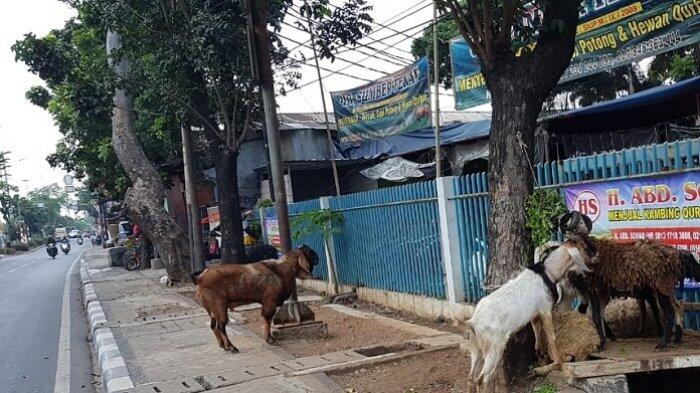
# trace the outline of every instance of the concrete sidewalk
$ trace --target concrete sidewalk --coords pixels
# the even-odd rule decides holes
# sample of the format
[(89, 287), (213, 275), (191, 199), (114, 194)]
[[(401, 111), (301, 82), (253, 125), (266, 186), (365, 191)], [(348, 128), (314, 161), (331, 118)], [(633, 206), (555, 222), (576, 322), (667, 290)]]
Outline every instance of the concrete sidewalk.
[[(109, 268), (106, 250), (93, 248), (85, 253), (81, 274), (85, 302), (89, 316), (93, 342), (102, 376), (104, 392), (198, 392), (202, 391), (229, 392), (335, 392), (342, 390), (323, 373), (304, 373), (299, 371), (319, 366), (319, 359), (296, 359), (279, 348), (268, 344), (243, 326), (233, 323), (228, 325), (228, 336), (241, 352), (237, 354), (228, 353), (219, 348), (209, 327), (209, 319), (202, 308), (182, 293), (194, 289), (165, 287), (159, 283), (159, 278), (166, 273), (164, 269), (129, 272), (122, 268)], [(353, 360), (354, 352), (324, 355), (326, 361)]]

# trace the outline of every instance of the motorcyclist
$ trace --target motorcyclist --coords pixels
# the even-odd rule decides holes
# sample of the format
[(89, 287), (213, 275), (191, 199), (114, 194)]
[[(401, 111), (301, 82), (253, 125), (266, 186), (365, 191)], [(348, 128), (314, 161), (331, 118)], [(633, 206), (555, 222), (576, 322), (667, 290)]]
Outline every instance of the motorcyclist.
[(47, 246), (50, 245), (54, 244), (54, 246), (56, 242), (55, 239), (51, 236), (49, 236), (46, 243)]

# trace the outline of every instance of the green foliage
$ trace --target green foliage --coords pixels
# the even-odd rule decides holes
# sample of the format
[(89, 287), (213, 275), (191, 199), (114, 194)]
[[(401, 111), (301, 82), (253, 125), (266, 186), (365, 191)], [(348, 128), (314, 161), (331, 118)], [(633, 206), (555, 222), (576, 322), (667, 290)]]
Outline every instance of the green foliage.
[(532, 241), (536, 247), (545, 243), (552, 239), (552, 218), (555, 218), (567, 212), (567, 208), (560, 195), (557, 191), (550, 189), (538, 189), (526, 198), (526, 226), (531, 232)]
[(696, 63), (696, 59), (691, 55), (685, 55), (683, 56), (676, 54), (672, 57), (669, 72), (670, 77), (677, 81), (689, 78), (696, 75), (698, 66)]
[(342, 213), (338, 211), (334, 211), (329, 208), (305, 212), (292, 218), (290, 224), (292, 228), (292, 238), (298, 241), (311, 234), (316, 233), (320, 233), (325, 239), (333, 234), (340, 232), (339, 224), (344, 223), (344, 217)]
[(32, 86), (25, 94), (25, 98), (33, 104), (47, 110), (51, 98), (51, 93), (45, 88), (41, 86)]
[(255, 207), (257, 209), (262, 209), (275, 206), (274, 205), (274, 203), (272, 200), (268, 199), (261, 199), (256, 202)]
[(553, 383), (549, 381), (545, 381), (543, 384), (538, 386), (533, 389), (533, 393), (556, 393), (559, 391), (557, 387)]
[[(451, 88), (452, 84), (452, 70), (449, 43), (451, 39), (460, 35), (460, 31), (452, 18), (438, 22), (438, 62), (439, 82), (446, 88)], [(412, 42), (411, 52), (417, 59), (427, 55), (429, 56), (431, 70), (434, 66), (433, 51), (433, 32), (432, 25), (423, 30), (423, 35)], [(430, 75), (431, 83), (433, 79), (433, 72), (431, 71)]]

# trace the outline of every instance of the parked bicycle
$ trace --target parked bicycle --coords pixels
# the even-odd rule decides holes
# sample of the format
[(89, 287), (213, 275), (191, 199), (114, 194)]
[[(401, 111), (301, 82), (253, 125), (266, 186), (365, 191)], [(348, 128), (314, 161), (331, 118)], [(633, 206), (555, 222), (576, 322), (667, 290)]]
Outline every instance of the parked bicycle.
[(138, 238), (129, 237), (125, 242), (125, 246), (127, 249), (123, 256), (124, 265), (127, 270), (131, 271), (139, 269), (141, 265), (142, 258), (140, 250), (140, 246)]

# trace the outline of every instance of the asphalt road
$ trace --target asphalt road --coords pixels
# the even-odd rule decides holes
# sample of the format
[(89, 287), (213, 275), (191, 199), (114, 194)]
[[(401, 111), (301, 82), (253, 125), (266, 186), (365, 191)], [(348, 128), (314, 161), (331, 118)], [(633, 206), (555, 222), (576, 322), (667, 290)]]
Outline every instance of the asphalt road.
[[(69, 255), (61, 253), (53, 261), (42, 248), (23, 255), (1, 257), (0, 262), (0, 392), (51, 392), (66, 391), (65, 387), (55, 390), (57, 373), (59, 340), (62, 323), (63, 293), (68, 270), (84, 248), (89, 245), (78, 246), (74, 240)], [(71, 320), (63, 322), (64, 326), (70, 325), (69, 336), (70, 351), (62, 359), (59, 370), (66, 370), (61, 375), (70, 373), (70, 392), (93, 392), (89, 345), (86, 339), (88, 330), (86, 317), (82, 307), (78, 275), (79, 261), (71, 272), (68, 314)]]

